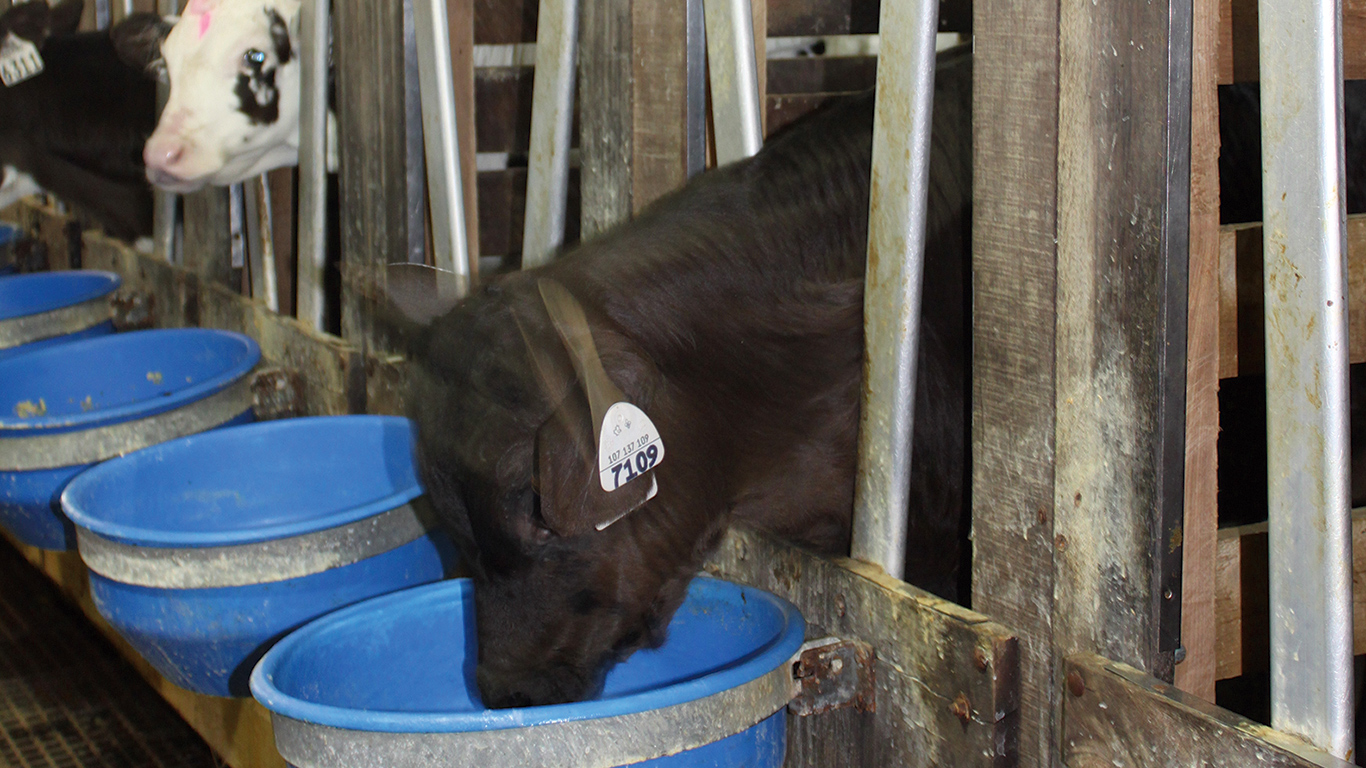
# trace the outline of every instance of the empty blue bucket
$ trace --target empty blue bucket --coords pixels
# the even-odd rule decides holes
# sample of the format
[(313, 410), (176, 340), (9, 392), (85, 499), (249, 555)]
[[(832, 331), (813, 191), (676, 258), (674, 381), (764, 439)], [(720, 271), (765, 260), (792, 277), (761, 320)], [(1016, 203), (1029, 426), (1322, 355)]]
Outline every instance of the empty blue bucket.
[(284, 633), (331, 610), (370, 597), (443, 578), (454, 561), (453, 548), (418, 501), (423, 492), (414, 470), (411, 427), (405, 418), (379, 416), (342, 416), (289, 419), (218, 430), (170, 441), (104, 463), (74, 478), (62, 495), (63, 508), (78, 527), (79, 548), (90, 572), (91, 594), (99, 611), (164, 677), (189, 690), (217, 696), (247, 696), (249, 671), (268, 647)]
[(0, 360), (0, 525), (25, 544), (56, 551), (75, 547), (74, 527), (61, 511), (57, 495), (72, 477), (95, 463), (176, 437), (253, 419), (250, 372), (260, 357), (258, 345), (243, 334), (198, 328), (144, 331), (109, 335), (51, 346)]
[(0, 361), (22, 352), (32, 351), (49, 345), (112, 333), (110, 295), (121, 285), (119, 276), (110, 272), (75, 270), (9, 276), (0, 282)]
[(608, 671), (601, 694), (585, 702), (516, 709), (487, 710), (480, 704), (474, 673), (476, 656), (472, 583), (462, 578), (398, 592), (329, 614), (288, 635), (264, 656), (251, 675), (251, 694), (272, 712), (277, 749), (291, 765), (348, 768), (378, 765), (578, 766), (603, 768), (628, 764), (690, 768), (722, 766), (780, 767), (785, 751), (785, 708), (792, 695), (791, 662), (803, 642), (804, 623), (796, 607), (768, 592), (699, 576), (671, 621), (667, 641), (657, 649), (638, 651)]

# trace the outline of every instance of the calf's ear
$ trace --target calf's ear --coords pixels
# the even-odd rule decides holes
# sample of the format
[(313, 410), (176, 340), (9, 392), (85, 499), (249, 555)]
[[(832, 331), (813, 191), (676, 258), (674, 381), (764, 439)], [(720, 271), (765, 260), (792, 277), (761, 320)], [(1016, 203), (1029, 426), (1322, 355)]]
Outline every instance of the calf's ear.
[(165, 66), (160, 47), (174, 25), (156, 14), (140, 12), (129, 16), (111, 29), (110, 34), (119, 57), (126, 64), (153, 77), (164, 78)]
[(0, 17), (0, 38), (11, 33), (32, 43), (41, 48), (51, 29), (53, 11), (46, 2), (28, 2), (14, 5)]
[(653, 495), (655, 479), (653, 469), (609, 493), (602, 488), (598, 475), (597, 456), (591, 413), (583, 393), (575, 391), (565, 398), (552, 416), (538, 430), (536, 440), (536, 484), (540, 498), (541, 516), (549, 530), (565, 538), (603, 529), (642, 506)]

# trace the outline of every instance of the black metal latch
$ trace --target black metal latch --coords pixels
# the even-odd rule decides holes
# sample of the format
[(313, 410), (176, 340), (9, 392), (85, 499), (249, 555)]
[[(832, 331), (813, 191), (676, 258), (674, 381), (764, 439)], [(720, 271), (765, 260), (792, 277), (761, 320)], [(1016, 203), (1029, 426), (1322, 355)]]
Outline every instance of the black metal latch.
[(788, 706), (791, 712), (800, 716), (814, 715), (845, 707), (852, 706), (863, 712), (876, 711), (873, 661), (875, 656), (872, 646), (859, 640), (829, 637), (806, 642), (793, 666), (793, 676), (797, 694)]

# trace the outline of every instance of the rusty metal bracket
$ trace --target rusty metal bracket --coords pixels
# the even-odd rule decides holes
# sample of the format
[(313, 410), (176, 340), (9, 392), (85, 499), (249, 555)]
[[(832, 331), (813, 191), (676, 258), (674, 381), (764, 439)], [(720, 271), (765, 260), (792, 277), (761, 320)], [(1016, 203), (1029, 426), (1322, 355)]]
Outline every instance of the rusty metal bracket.
[(805, 642), (793, 667), (793, 678), (798, 692), (789, 705), (789, 711), (798, 716), (809, 716), (851, 706), (862, 712), (876, 712), (875, 684), (873, 662), (876, 654), (871, 646), (859, 640), (831, 637)]
[(269, 367), (259, 370), (255, 375), (252, 382), (253, 409), (256, 420), (262, 421), (301, 416), (305, 413), (302, 375), (296, 370), (287, 368)]

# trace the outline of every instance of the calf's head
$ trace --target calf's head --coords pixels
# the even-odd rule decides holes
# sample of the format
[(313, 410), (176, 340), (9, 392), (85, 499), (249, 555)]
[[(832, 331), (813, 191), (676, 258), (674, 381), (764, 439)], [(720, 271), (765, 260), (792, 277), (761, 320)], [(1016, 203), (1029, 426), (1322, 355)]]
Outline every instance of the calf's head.
[[(676, 426), (668, 417), (666, 386), (652, 364), (630, 340), (600, 319), (552, 317), (546, 303), (564, 305), (565, 291), (523, 272), (488, 286), (421, 331), (410, 351), (418, 364), (411, 378), (410, 412), (417, 429), (419, 467), (430, 498), (460, 548), (474, 578), (479, 652), (477, 676), (485, 705), (493, 707), (541, 705), (577, 700), (593, 693), (607, 665), (640, 647), (657, 645), (695, 570), (697, 544), (708, 522), (677, 510), (691, 507), (681, 483), (670, 484), (685, 462), (671, 450), (668, 460), (608, 494), (598, 483), (596, 428), (603, 402), (625, 398), (651, 416), (665, 441)], [(574, 352), (564, 341), (579, 335)]]
[(169, 96), (157, 126), (143, 149), (148, 179), (158, 187), (177, 192), (191, 192), (205, 186), (235, 183), (273, 168), (297, 164), (298, 152), (300, 65), (297, 44), (300, 0), (191, 0), (180, 20), (135, 40), (124, 41), (119, 50), (126, 59), (140, 61), (165, 74), (170, 84)]

